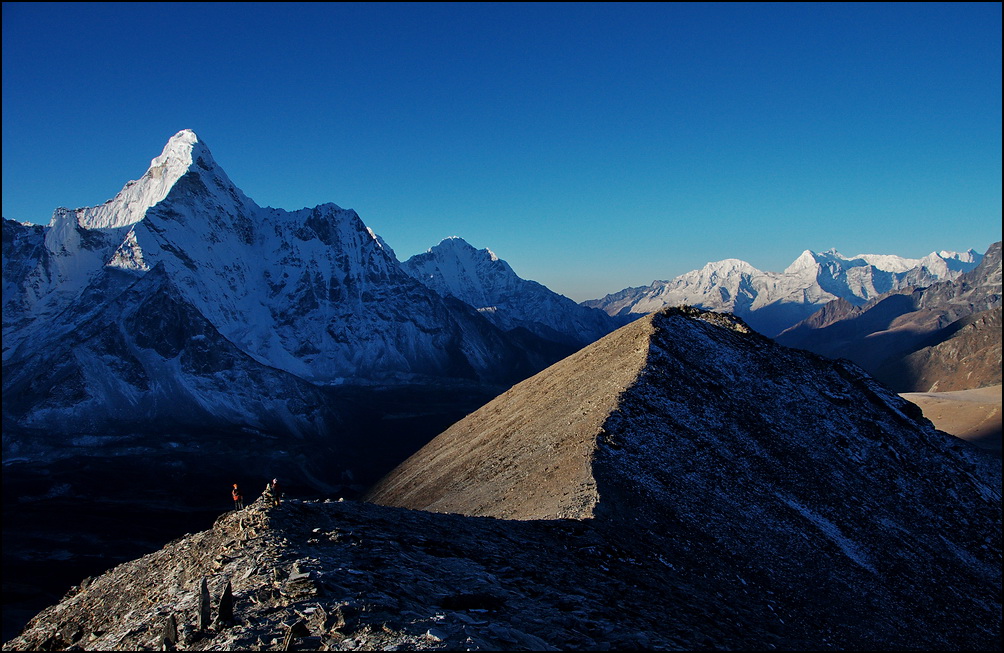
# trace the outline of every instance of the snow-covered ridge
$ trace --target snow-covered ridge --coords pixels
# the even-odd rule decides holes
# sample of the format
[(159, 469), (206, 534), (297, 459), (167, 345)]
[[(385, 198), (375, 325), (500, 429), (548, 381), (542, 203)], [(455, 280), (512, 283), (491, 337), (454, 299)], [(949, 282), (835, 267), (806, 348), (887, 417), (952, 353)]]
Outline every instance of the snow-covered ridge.
[(450, 236), (422, 254), (412, 257), (404, 263), (406, 271), (442, 294), (452, 295), (478, 308), (494, 305), (501, 294), (512, 290), (522, 282), (507, 262), (503, 261), (488, 249), (477, 249), (459, 236)]
[(593, 341), (624, 323), (597, 310), (584, 307), (536, 282), (520, 278), (507, 262), (488, 249), (477, 249), (462, 238), (453, 235), (423, 253), (412, 257), (403, 264), (404, 269), (416, 279), (443, 296), (452, 296), (474, 307), (496, 325), (507, 331), (522, 327), (543, 338), (577, 347)]
[(870, 266), (881, 271), (895, 273), (905, 273), (918, 268), (927, 268), (933, 270), (945, 271), (949, 269), (961, 271), (967, 271), (974, 268), (979, 262), (981, 255), (971, 249), (961, 253), (944, 250), (933, 252), (920, 259), (902, 257), (897, 255), (875, 254), (860, 254), (850, 257), (844, 256), (834, 248), (820, 253), (806, 250), (785, 270), (785, 274), (797, 272), (804, 269), (814, 269), (819, 265), (830, 266), (845, 271), (853, 268)]
[(491, 250), (487, 248), (478, 250), (471, 245), (463, 238), (457, 235), (453, 235), (441, 240), (439, 244), (426, 250), (426, 253), (432, 253), (449, 251), (454, 253), (460, 257), (469, 257), (472, 250), (478, 252), (478, 255), (485, 255), (489, 261), (496, 261), (500, 260), (496, 254)]
[(187, 173), (194, 162), (201, 160), (202, 165), (216, 167), (213, 157), (191, 129), (185, 129), (174, 135), (165, 146), (161, 154), (153, 159), (147, 171), (140, 179), (131, 181), (112, 199), (99, 206), (78, 209), (69, 213), (57, 211), (49, 225), (53, 227), (60, 218), (73, 217), (79, 226), (89, 229), (112, 229), (131, 225), (143, 219), (146, 210), (163, 200), (181, 176)]

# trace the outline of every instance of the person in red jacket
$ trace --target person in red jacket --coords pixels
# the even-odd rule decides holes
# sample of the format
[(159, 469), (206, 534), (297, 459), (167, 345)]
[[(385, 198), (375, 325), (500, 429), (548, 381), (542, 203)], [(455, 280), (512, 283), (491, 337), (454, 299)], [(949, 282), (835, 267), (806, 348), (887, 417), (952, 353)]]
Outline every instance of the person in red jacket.
[(232, 496), (234, 503), (234, 509), (239, 510), (244, 508), (243, 498), (237, 483), (233, 483)]

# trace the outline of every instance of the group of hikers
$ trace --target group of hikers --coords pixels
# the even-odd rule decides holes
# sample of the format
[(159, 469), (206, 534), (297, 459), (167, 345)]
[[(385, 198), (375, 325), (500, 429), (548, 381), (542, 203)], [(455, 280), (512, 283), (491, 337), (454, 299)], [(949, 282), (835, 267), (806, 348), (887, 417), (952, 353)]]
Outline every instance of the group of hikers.
[[(262, 496), (266, 504), (278, 506), (280, 503), (281, 495), (278, 482), (275, 478), (270, 482), (266, 483)], [(232, 487), (232, 495), (235, 510), (242, 510), (245, 506), (242, 494), (237, 483), (234, 483)]]

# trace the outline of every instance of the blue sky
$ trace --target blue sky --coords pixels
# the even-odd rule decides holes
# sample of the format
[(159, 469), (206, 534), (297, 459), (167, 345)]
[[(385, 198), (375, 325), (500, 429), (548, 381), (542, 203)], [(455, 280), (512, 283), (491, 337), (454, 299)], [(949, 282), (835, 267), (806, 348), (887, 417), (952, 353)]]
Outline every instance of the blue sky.
[(46, 224), (54, 208), (98, 205), (141, 174), (172, 134), (193, 128), (237, 185), (260, 204), (295, 209), (330, 201), (354, 210), (405, 259), (454, 234), (496, 252), (520, 273), (578, 301), (676, 276), (712, 260), (738, 257), (764, 269), (780, 271), (804, 249), (920, 256), (937, 249), (983, 249), (1001, 237), (1001, 4), (982, 4), (391, 4), (3, 3), (2, 151), (3, 217)]

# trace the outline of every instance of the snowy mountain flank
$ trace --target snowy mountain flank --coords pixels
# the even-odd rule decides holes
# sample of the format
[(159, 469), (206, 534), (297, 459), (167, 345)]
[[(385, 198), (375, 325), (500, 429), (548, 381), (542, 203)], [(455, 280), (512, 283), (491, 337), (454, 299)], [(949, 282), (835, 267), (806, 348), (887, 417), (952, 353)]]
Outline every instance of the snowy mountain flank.
[(626, 322), (597, 309), (584, 307), (536, 282), (521, 279), (506, 262), (487, 249), (478, 250), (459, 237), (450, 237), (426, 252), (412, 257), (403, 263), (405, 270), (415, 278), (443, 296), (452, 296), (474, 307), (491, 321), (505, 331), (524, 328), (545, 339), (568, 344), (577, 349), (598, 339)]
[[(496, 324), (457, 297), (441, 295), (413, 277), (381, 239), (365, 226), (356, 213), (331, 204), (291, 211), (259, 206), (233, 184), (195, 133), (187, 129), (173, 136), (144, 175), (100, 207), (56, 210), (47, 228), (3, 221), (3, 302), (4, 420), (24, 426), (75, 430), (148, 420), (230, 423), (236, 426), (300, 434), (317, 429), (324, 413), (306, 409), (322, 403), (318, 390), (346, 384), (402, 384), (460, 380), (504, 387), (547, 366), (593, 336), (578, 335), (581, 307), (536, 288), (536, 306), (553, 311), (536, 330), (555, 337), (547, 340), (515, 327), (530, 324), (523, 316), (505, 314)], [(602, 335), (602, 320), (594, 320), (591, 333)], [(500, 270), (518, 280), (504, 262), (496, 261)]]
[(761, 333), (772, 337), (809, 316), (830, 301), (841, 298), (857, 306), (878, 295), (910, 286), (925, 286), (940, 280), (951, 280), (976, 267), (982, 256), (971, 249), (963, 253), (944, 251), (932, 253), (922, 259), (912, 259), (891, 255), (862, 255), (847, 257), (832, 249), (821, 254), (806, 250), (781, 273), (761, 271), (743, 260), (730, 259), (709, 263), (701, 269), (689, 272), (669, 281), (655, 281), (648, 286), (629, 288), (582, 304), (615, 315), (651, 313), (667, 306), (691, 305), (710, 310), (731, 312), (740, 316)]

